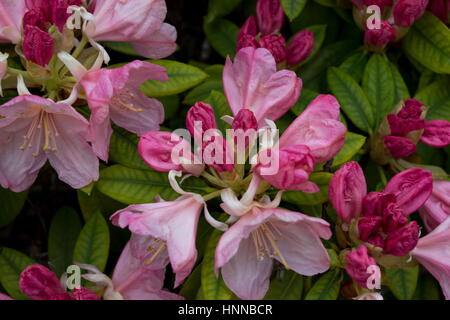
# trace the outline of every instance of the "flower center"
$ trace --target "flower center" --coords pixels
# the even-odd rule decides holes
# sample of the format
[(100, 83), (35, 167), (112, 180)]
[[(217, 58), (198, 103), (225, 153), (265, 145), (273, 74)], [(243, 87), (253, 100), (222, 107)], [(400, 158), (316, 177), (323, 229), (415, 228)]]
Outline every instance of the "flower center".
[(256, 250), (256, 254), (259, 261), (262, 261), (266, 255), (270, 258), (274, 259), (276, 257), (280, 258), (281, 262), (287, 270), (291, 269), (289, 265), (278, 247), (277, 242), (282, 234), (278, 228), (270, 222), (261, 224), (261, 226), (251, 233)]
[(166, 249), (166, 241), (163, 240), (158, 238), (154, 238), (156, 239), (153, 239), (147, 249), (147, 250), (151, 255), (151, 257), (146, 261), (146, 265), (150, 265), (157, 257), (158, 255)]
[(123, 110), (127, 110), (135, 112), (141, 112), (144, 110), (141, 108), (136, 108), (133, 103), (133, 101), (136, 97), (135, 94), (128, 89), (124, 88), (125, 89), (118, 90), (114, 95), (110, 103), (112, 107), (118, 108)]
[[(42, 110), (41, 110), (38, 116), (34, 117), (34, 118), (26, 134), (23, 138), (23, 143), (20, 148), (20, 150), (24, 150), (28, 148), (35, 148), (32, 156), (37, 157), (41, 149), (45, 151), (57, 151), (56, 139), (59, 135), (58, 131), (53, 118), (50, 114)], [(44, 145), (45, 146), (41, 147), (42, 135), (44, 139)]]

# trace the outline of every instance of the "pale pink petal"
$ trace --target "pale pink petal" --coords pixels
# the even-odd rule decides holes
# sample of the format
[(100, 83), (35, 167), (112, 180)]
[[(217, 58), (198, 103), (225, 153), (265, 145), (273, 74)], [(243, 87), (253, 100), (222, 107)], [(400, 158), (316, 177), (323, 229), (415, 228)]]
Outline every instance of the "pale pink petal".
[(132, 42), (134, 48), (138, 53), (147, 58), (152, 59), (161, 59), (166, 57), (172, 54), (176, 49), (176, 43), (177, 33), (175, 28), (171, 25), (163, 23), (160, 30), (159, 30), (154, 33), (149, 37), (136, 42)]
[(339, 103), (335, 97), (332, 95), (323, 94), (316, 97), (301, 114), (296, 120), (301, 119), (301, 121), (313, 120), (321, 120), (326, 119), (339, 120), (340, 116), (340, 107)]
[(0, 301), (3, 300), (15, 300), (13, 299), (7, 295), (5, 294), (0, 293)]
[(20, 32), (22, 23), (22, 19), (26, 11), (25, 0), (2, 0), (0, 3), (0, 42), (7, 43), (11, 42), (17, 44), (20, 42), (21, 38)]

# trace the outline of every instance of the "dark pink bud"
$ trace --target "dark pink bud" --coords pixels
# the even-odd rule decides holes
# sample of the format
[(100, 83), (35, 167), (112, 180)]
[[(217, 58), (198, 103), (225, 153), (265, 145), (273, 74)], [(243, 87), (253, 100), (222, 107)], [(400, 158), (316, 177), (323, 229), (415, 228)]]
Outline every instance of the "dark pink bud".
[(428, 10), (441, 20), (444, 24), (448, 24), (449, 20), (450, 8), (450, 2), (447, 0), (429, 0)]
[(275, 59), (276, 63), (280, 63), (286, 59), (286, 45), (284, 37), (276, 35), (270, 34), (272, 35), (266, 35), (261, 37), (259, 41), (259, 45), (260, 47), (268, 49), (271, 53)]
[(440, 148), (446, 147), (446, 146), (450, 145), (450, 122), (443, 120), (432, 120), (430, 121), (426, 121), (424, 125), (425, 129), (421, 137), (421, 141), (433, 147)]
[(362, 241), (366, 241), (366, 242), (370, 239), (376, 236), (381, 229), (383, 221), (382, 217), (378, 216), (368, 216), (370, 217), (365, 217), (359, 220), (358, 225), (359, 237)]
[(426, 9), (429, 0), (400, 0), (395, 3), (393, 11), (394, 15), (395, 24), (401, 27), (409, 27), (418, 19), (423, 15)]
[(196, 126), (201, 134), (210, 129), (217, 129), (216, 122), (214, 112), (212, 107), (208, 104), (202, 102), (198, 102), (190, 108), (187, 114), (186, 119), (186, 127), (192, 137), (195, 137), (194, 133)]
[(375, 5), (379, 6), (381, 10), (381, 12), (384, 12), (385, 7), (390, 6), (392, 6), (393, 2), (392, 0), (364, 0), (364, 5), (368, 7), (368, 6)]
[(256, 8), (258, 21), (260, 29), (263, 35), (270, 34), (276, 32), (280, 30), (283, 24), (284, 17), (284, 13), (279, 0), (258, 0), (257, 6)]
[(407, 223), (407, 219), (403, 211), (399, 207), (396, 203), (392, 203), (388, 204), (383, 213), (383, 228), (384, 232), (391, 232), (397, 229)]
[[(235, 144), (238, 144), (239, 139), (239, 135), (245, 135), (245, 147), (247, 147), (250, 143), (251, 134), (256, 133), (258, 129), (257, 121), (254, 114), (251, 110), (247, 109), (241, 109), (236, 116), (233, 121), (232, 126), (234, 137)], [(248, 133), (248, 130), (253, 130), (253, 132)]]
[(219, 172), (230, 172), (234, 170), (234, 154), (233, 150), (229, 145), (225, 138), (221, 136), (212, 136), (208, 141), (204, 143), (203, 148), (203, 159), (204, 163), (215, 169)]
[(258, 29), (255, 18), (252, 16), (250, 16), (241, 28), (239, 34), (239, 36), (243, 34), (249, 35), (255, 37), (258, 33)]
[(314, 35), (311, 31), (307, 30), (303, 30), (294, 35), (287, 49), (286, 54), (286, 60), (288, 65), (296, 65), (306, 60), (311, 54), (313, 50), (314, 46)]
[(396, 203), (396, 198), (394, 194), (390, 193), (382, 192), (371, 192), (363, 199), (362, 206), (362, 212), (364, 216), (383, 216), (384, 211), (387, 206), (392, 203)]
[(375, 265), (376, 267), (376, 263), (375, 259), (369, 256), (367, 247), (361, 244), (359, 247), (346, 254), (345, 258), (348, 263), (344, 266), (349, 276), (357, 282), (362, 288), (367, 288), (368, 283), (368, 279), (371, 274), (369, 267)]
[(397, 32), (395, 28), (387, 21), (381, 21), (381, 29), (366, 29), (364, 36), (365, 43), (369, 46), (377, 47), (378, 48), (382, 47), (386, 45), (390, 42), (396, 40), (397, 36)]
[(402, 256), (407, 254), (413, 250), (416, 246), (419, 238), (419, 226), (414, 220), (407, 225), (396, 230), (388, 234), (385, 241), (384, 253), (396, 256)]
[(348, 162), (341, 166), (341, 168), (335, 173), (330, 181), (329, 188), (329, 198), (334, 208), (343, 222), (350, 223), (353, 218), (357, 218), (361, 212), (363, 198), (366, 196), (367, 188), (366, 182), (363, 171), (357, 162)]
[(35, 26), (27, 26), (24, 33), (23, 50), (26, 59), (37, 64), (41, 66), (46, 66), (50, 61), (52, 57), (53, 53), (53, 40), (51, 36), (46, 32), (42, 30)]
[(384, 138), (384, 142), (385, 146), (388, 150), (394, 159), (395, 158), (402, 158), (408, 156), (412, 154), (416, 151), (416, 144), (407, 138), (403, 137), (393, 136), (387, 136)]
[(67, 1), (69, 5), (70, 6), (74, 5), (77, 6), (81, 6), (82, 2), (81, 0), (69, 0)]
[(99, 300), (99, 298), (96, 294), (84, 287), (80, 287), (82, 288), (77, 289), (76, 288), (72, 294), (72, 299), (75, 300)]
[(33, 9), (26, 12), (23, 18), (23, 27), (25, 30), (27, 26), (35, 26), (39, 28), (40, 29), (45, 31), (45, 25), (46, 23), (45, 18), (40, 11), (40, 10)]
[[(22, 292), (28, 296), (35, 300), (52, 300), (56, 298), (60, 295), (64, 295), (64, 291), (61, 285), (59, 280), (54, 273), (47, 268), (39, 264), (35, 264), (27, 267), (20, 275), (19, 285)], [(61, 300), (67, 300), (65, 299), (58, 299)]]
[(240, 30), (238, 35), (237, 42), (237, 51), (238, 51), (243, 48), (248, 47), (258, 48), (258, 43), (255, 37), (257, 37), (256, 36), (258, 32), (256, 22), (254, 17), (250, 16)]
[(397, 204), (407, 216), (421, 207), (428, 199), (432, 193), (433, 181), (432, 172), (416, 168), (403, 171), (395, 176), (389, 181), (384, 190), (395, 194), (397, 199)]
[(400, 118), (405, 119), (420, 119), (421, 117), (422, 112), (422, 108), (424, 105), (422, 102), (416, 99), (408, 99), (403, 102), (403, 106), (402, 108), (397, 114)]
[(68, 14), (67, 10), (69, 6), (68, 2), (65, 0), (57, 0), (54, 5), (52, 12), (52, 21), (51, 19), (52, 24), (56, 25), (61, 32), (64, 30), (64, 27), (70, 15)]
[(241, 50), (243, 48), (250, 47), (254, 48), (258, 48), (259, 46), (258, 42), (254, 36), (244, 34), (241, 36), (239, 36), (237, 43), (237, 51)]
[(403, 119), (397, 115), (391, 115), (386, 116), (389, 124), (391, 135), (398, 136), (405, 136), (410, 132), (424, 129), (425, 123), (423, 119), (412, 119), (414, 118)]
[(376, 234), (376, 235), (372, 237), (367, 240), (366, 241), (366, 242), (371, 244), (380, 248), (384, 248), (384, 241), (383, 237), (379, 234)]

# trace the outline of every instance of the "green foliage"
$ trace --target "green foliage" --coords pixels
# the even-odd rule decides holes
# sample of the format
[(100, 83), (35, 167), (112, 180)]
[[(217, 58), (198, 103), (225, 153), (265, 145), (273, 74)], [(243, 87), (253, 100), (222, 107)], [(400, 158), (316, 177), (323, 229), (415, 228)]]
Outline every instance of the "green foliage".
[(11, 223), (15, 218), (21, 212), (27, 198), (28, 192), (16, 193), (6, 189), (0, 188), (0, 204), (1, 202), (0, 211), (0, 228), (1, 228)]
[(336, 300), (338, 296), (341, 282), (342, 280), (342, 274), (340, 269), (332, 269), (324, 274), (320, 276), (320, 277), (314, 284), (307, 294), (304, 300)]
[(30, 265), (35, 264), (35, 262), (22, 253), (12, 249), (7, 248), (3, 248), (0, 252), (0, 281), (2, 285), (10, 296), (15, 299), (30, 299), (22, 293), (19, 287), (19, 278), (20, 274), (26, 267)]
[(283, 9), (285, 13), (291, 21), (298, 17), (305, 6), (307, 2), (307, 0), (281, 0), (281, 4)]
[(414, 267), (400, 269), (386, 268), (386, 278), (388, 282), (389, 287), (392, 291), (396, 298), (400, 300), (410, 300), (413, 296), (416, 289), (419, 272), (419, 265)]

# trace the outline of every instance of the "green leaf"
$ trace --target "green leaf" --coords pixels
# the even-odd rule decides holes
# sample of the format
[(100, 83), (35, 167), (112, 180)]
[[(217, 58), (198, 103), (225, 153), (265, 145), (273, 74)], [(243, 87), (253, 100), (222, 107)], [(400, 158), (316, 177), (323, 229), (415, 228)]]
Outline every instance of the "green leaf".
[(328, 82), (331, 90), (340, 102), (341, 107), (353, 123), (360, 129), (365, 132), (371, 133), (375, 122), (372, 108), (368, 99), (361, 88), (353, 78), (338, 68), (331, 67), (328, 72)]
[(389, 287), (398, 300), (411, 300), (416, 289), (417, 282), (419, 273), (419, 266), (401, 269), (386, 268), (386, 278), (388, 282)]
[(84, 220), (87, 221), (95, 214), (100, 211), (104, 216), (108, 216), (124, 207), (124, 204), (121, 203), (108, 197), (102, 193), (95, 187), (89, 195), (77, 189), (78, 201)]
[(348, 161), (354, 157), (360, 150), (364, 145), (366, 141), (366, 137), (364, 136), (349, 132), (347, 132), (346, 135), (345, 142), (343, 147), (333, 160), (333, 166), (337, 166), (342, 164)]
[(210, 0), (209, 3), (208, 8), (208, 12), (206, 17), (206, 21), (209, 22), (213, 21), (217, 18), (225, 16), (229, 14), (240, 4), (242, 0), (229, 0), (225, 1), (221, 0)]
[(169, 80), (164, 82), (160, 81), (151, 80), (144, 83), (141, 88), (145, 94), (151, 97), (163, 97), (178, 94), (196, 86), (208, 77), (206, 73), (199, 69), (190, 65), (170, 60), (151, 60), (147, 62), (159, 65), (167, 69)]
[(165, 119), (166, 120), (170, 119), (176, 116), (180, 106), (180, 97), (177, 95), (173, 95), (171, 96), (167, 96), (158, 98), (158, 100), (162, 103), (164, 107)]
[(16, 193), (11, 191), (7, 189), (0, 188), (0, 204), (1, 202), (0, 211), (0, 228), (1, 228), (11, 223), (22, 210), (24, 205), (27, 198), (28, 192), (26, 191), (20, 193)]
[(226, 122), (221, 119), (221, 117), (232, 114), (231, 110), (229, 106), (226, 98), (224, 94), (220, 92), (213, 90), (209, 96), (205, 101), (205, 102), (209, 104), (213, 107), (216, 118), (216, 122), (219, 129), (225, 136), (226, 129), (230, 127)]
[(48, 239), (48, 245), (49, 267), (60, 277), (65, 271), (67, 267), (73, 263), (72, 259), (75, 246), (78, 237), (81, 230), (81, 222), (78, 214), (73, 208), (67, 207), (63, 207), (54, 215), (50, 227)]
[(334, 269), (329, 271), (324, 274), (315, 282), (313, 286), (309, 291), (304, 300), (336, 300), (339, 294), (340, 284), (341, 284), (342, 276), (340, 269)]
[(315, 205), (325, 203), (328, 199), (328, 185), (332, 175), (331, 173), (321, 172), (316, 173), (312, 173), (310, 176), (310, 180), (318, 185), (320, 189), (320, 191), (316, 193), (312, 194), (305, 193), (300, 191), (284, 191), (282, 198), (283, 200), (298, 206), (305, 205)]
[(203, 295), (203, 299), (208, 300), (231, 300), (234, 296), (232, 292), (227, 288), (221, 276), (217, 279), (214, 271), (215, 257), (215, 251), (217, 244), (219, 240), (222, 235), (222, 232), (218, 230), (214, 230), (209, 239), (206, 249), (202, 265), (201, 276), (201, 290)]
[(304, 7), (305, 7), (307, 0), (281, 0), (281, 4), (284, 10), (290, 21), (294, 20), (297, 16), (299, 16)]
[(139, 155), (137, 149), (137, 144), (139, 140), (138, 136), (123, 129), (115, 126), (111, 139), (109, 152), (110, 160), (113, 162), (132, 168), (145, 170), (149, 170), (149, 166), (145, 163)]
[(201, 274), (202, 264), (198, 264), (193, 271), (184, 283), (181, 289), (179, 294), (185, 298), (191, 300), (191, 299), (195, 299), (198, 292), (201, 286)]
[(221, 79), (213, 78), (215, 79), (208, 79), (203, 83), (193, 89), (188, 93), (182, 103), (191, 106), (200, 101), (205, 101), (210, 95), (213, 90), (219, 92), (223, 91), (223, 85)]
[(238, 26), (232, 22), (228, 20), (224, 19), (219, 19), (209, 22), (205, 22), (204, 27), (204, 31), (211, 46), (224, 58), (228, 56), (232, 58), (234, 57), (236, 50), (236, 43), (239, 30)]
[(416, 21), (407, 34), (403, 41), (403, 48), (409, 56), (417, 60), (427, 68), (437, 73), (443, 73), (450, 74), (450, 29), (436, 17), (430, 13), (426, 12), (422, 18)]
[(103, 271), (106, 265), (108, 257), (110, 239), (108, 226), (104, 218), (101, 213), (95, 213), (88, 221), (81, 231), (75, 245), (73, 260), (75, 262), (86, 264), (94, 265), (101, 271)]
[(106, 46), (106, 47), (123, 54), (133, 56), (142, 56), (134, 49), (132, 44), (125, 42), (102, 42), (102, 45)]
[(302, 298), (303, 286), (303, 276), (298, 274), (293, 271), (282, 271), (281, 278), (276, 276), (271, 282), (269, 289), (264, 299), (267, 300), (299, 300)]
[(299, 116), (306, 108), (319, 94), (319, 93), (313, 91), (305, 88), (303, 88), (302, 91), (301, 95), (299, 99), (295, 105), (291, 108), (291, 110), (295, 115)]
[(22, 253), (12, 249), (6, 248), (2, 248), (0, 254), (0, 281), (2, 285), (9, 295), (13, 298), (23, 300), (30, 298), (22, 293), (19, 287), (19, 280), (20, 274), (26, 267), (35, 263), (33, 260)]
[(429, 274), (425, 272), (419, 279), (416, 290), (413, 297), (413, 300), (439, 300), (441, 295), (441, 291), (439, 285), (435, 279)]
[(391, 112), (395, 105), (395, 83), (389, 62), (385, 56), (380, 54), (374, 53), (369, 60), (365, 69), (362, 81), (362, 87), (367, 97), (373, 108), (373, 112), (375, 116), (374, 128), (378, 128), (384, 118)]
[(404, 81), (402, 76), (397, 67), (393, 63), (389, 63), (391, 71), (394, 81), (394, 106), (395, 106), (402, 101), (408, 99), (410, 96), (408, 88), (405, 82)]
[(431, 107), (428, 111), (426, 119), (429, 120), (443, 120), (450, 121), (450, 79), (446, 78), (435, 82), (418, 92), (415, 98), (423, 102), (425, 105)]
[[(129, 168), (119, 165), (114, 165), (101, 171), (101, 177), (97, 184), (98, 190), (111, 198), (126, 204), (138, 204), (155, 202), (154, 197), (159, 195), (166, 200), (173, 200), (180, 196), (172, 189), (168, 180), (168, 174), (149, 170), (141, 170)], [(186, 179), (181, 186), (185, 191), (198, 193), (202, 194), (211, 192), (215, 190), (207, 185), (201, 180), (197, 179)]]
[(345, 58), (344, 62), (338, 67), (343, 71), (354, 78), (354, 80), (358, 83), (360, 82), (363, 76), (369, 57), (366, 51), (359, 50), (353, 54), (346, 59)]

